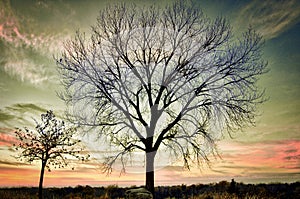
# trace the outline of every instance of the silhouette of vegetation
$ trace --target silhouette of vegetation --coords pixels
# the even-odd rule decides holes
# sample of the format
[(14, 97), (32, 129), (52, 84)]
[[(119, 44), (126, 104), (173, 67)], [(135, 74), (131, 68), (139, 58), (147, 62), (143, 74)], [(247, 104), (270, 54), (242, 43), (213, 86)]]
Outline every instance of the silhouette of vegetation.
[(235, 183), (234, 179), (232, 179), (229, 187), (228, 190), (229, 193), (235, 193), (236, 191), (236, 181)]
[(262, 38), (255, 31), (250, 28), (239, 38), (235, 38), (227, 19), (219, 17), (213, 20), (206, 17), (201, 10), (187, 1), (177, 1), (163, 9), (152, 7), (139, 8), (134, 5), (130, 6), (122, 4), (111, 5), (100, 11), (96, 26), (92, 27), (91, 39), (86, 38), (85, 34), (77, 33), (75, 38), (67, 42), (61, 57), (56, 59), (65, 89), (61, 96), (71, 108), (69, 119), (79, 125), (97, 129), (98, 137), (107, 140), (114, 148), (110, 151), (116, 153), (107, 157), (104, 163), (104, 170), (110, 174), (113, 164), (119, 161), (123, 172), (133, 152), (140, 151), (145, 153), (146, 180), (145, 184), (147, 189), (154, 193), (154, 161), (159, 149), (168, 150), (171, 156), (182, 159), (184, 166), (189, 169), (192, 164), (202, 165), (203, 162), (209, 163), (208, 155), (215, 154), (216, 141), (220, 139), (225, 131), (229, 133), (254, 123), (257, 104), (264, 102), (263, 93), (258, 88), (256, 84), (258, 77), (266, 71), (266, 63), (261, 58)]
[(45, 167), (49, 172), (51, 165), (54, 169), (59, 168), (63, 168), (68, 165), (69, 161), (68, 158), (74, 157), (83, 161), (87, 159), (88, 155), (82, 154), (82, 150), (78, 144), (80, 141), (74, 138), (76, 132), (76, 128), (66, 126), (64, 121), (56, 119), (55, 114), (51, 111), (47, 111), (47, 114), (41, 114), (41, 121), (40, 123), (36, 121), (36, 125), (35, 130), (37, 131), (32, 131), (25, 127), (24, 130), (18, 128), (15, 133), (17, 140), (18, 138), (19, 144), (14, 144), (15, 150), (21, 150), (21, 152), (16, 158), (22, 161), (25, 161), (30, 163), (34, 161), (41, 161), (41, 168), (39, 184), (39, 198), (42, 199), (42, 191), (44, 175)]
[[(184, 198), (195, 199), (222, 199), (226, 198), (235, 199), (274, 199), (299, 198), (300, 194), (300, 182), (288, 183), (253, 184), (247, 184), (235, 182), (236, 191), (232, 192), (230, 190), (231, 183), (226, 181), (222, 181), (218, 183), (206, 184), (201, 184), (169, 186), (161, 186), (155, 187), (155, 197), (158, 199), (180, 199)], [(113, 185), (106, 187), (95, 187), (79, 185), (75, 187), (53, 188), (44, 188), (44, 198), (47, 199), (101, 199), (120, 199), (125, 197), (125, 191), (133, 187), (124, 188)], [(1, 199), (10, 199), (12, 198), (17, 199), (30, 198), (34, 199), (39, 197), (37, 193), (38, 188), (21, 187), (19, 188), (0, 188), (0, 193)]]

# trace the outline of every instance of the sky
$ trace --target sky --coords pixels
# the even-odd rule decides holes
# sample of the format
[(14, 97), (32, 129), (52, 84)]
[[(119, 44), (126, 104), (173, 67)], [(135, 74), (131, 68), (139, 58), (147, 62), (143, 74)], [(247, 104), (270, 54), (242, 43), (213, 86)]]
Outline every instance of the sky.
[[(201, 169), (194, 167), (189, 171), (182, 168), (181, 164), (170, 160), (162, 155), (156, 161), (162, 164), (156, 170), (156, 185), (211, 183), (223, 180), (229, 181), (233, 178), (239, 182), (249, 183), (294, 182), (300, 179), (300, 29), (300, 2), (296, 0), (255, 0), (249, 1), (229, 0), (225, 1), (217, 0), (192, 1), (194, 6), (198, 6), (210, 17), (222, 16), (227, 18), (232, 26), (235, 33), (240, 34), (250, 25), (262, 35), (265, 41), (265, 45), (263, 49), (263, 59), (268, 61), (269, 72), (263, 75), (259, 81), (259, 86), (266, 89), (267, 102), (259, 106), (259, 115), (256, 119), (256, 126), (247, 128), (233, 134), (233, 139), (225, 135), (223, 139), (217, 142), (217, 147), (220, 154), (218, 158), (211, 157), (211, 168), (204, 165)], [(13, 157), (17, 153), (11, 148), (15, 142), (14, 131), (16, 127), (22, 128), (26, 127), (34, 129), (34, 118), (39, 119), (41, 114), (50, 108), (53, 112), (60, 116), (66, 108), (64, 102), (56, 95), (62, 88), (60, 84), (54, 57), (59, 56), (63, 48), (64, 41), (73, 37), (77, 30), (89, 33), (91, 25), (95, 24), (98, 11), (106, 6), (110, 1), (57, 0), (53, 1), (21, 0), (0, 0), (0, 187), (23, 186), (38, 186), (40, 165), (37, 161), (31, 164), (18, 161)], [(128, 166), (126, 174), (120, 175), (117, 165), (112, 175), (107, 176), (101, 172), (101, 165), (103, 154), (99, 153), (88, 162), (82, 163), (72, 163), (75, 168), (60, 169), (45, 173), (44, 186), (73, 186), (80, 185), (101, 186), (112, 185), (127, 186), (144, 184), (143, 164)], [(136, 5), (148, 6), (153, 3), (161, 6), (171, 2), (166, 0), (135, 0)], [(101, 144), (92, 142), (88, 144), (87, 150), (96, 150)]]

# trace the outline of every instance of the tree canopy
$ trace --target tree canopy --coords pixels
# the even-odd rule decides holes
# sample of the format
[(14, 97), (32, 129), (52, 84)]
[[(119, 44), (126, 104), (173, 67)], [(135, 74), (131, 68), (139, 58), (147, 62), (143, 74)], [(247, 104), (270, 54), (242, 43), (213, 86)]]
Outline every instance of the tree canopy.
[(23, 160), (30, 163), (34, 161), (41, 161), (41, 169), (39, 185), (39, 198), (42, 198), (42, 190), (44, 175), (44, 171), (46, 167), (50, 171), (51, 166), (54, 168), (63, 168), (69, 164), (72, 157), (74, 157), (83, 161), (88, 159), (89, 155), (83, 153), (83, 149), (79, 145), (80, 140), (75, 138), (76, 128), (74, 127), (67, 126), (63, 120), (57, 120), (54, 114), (51, 110), (45, 114), (41, 114), (41, 122), (36, 121), (36, 131), (32, 131), (25, 127), (24, 130), (20, 129), (20, 128), (15, 132), (18, 142), (15, 146), (16, 150), (21, 150), (20, 154), (15, 157), (18, 159)]
[(56, 168), (62, 168), (68, 164), (68, 157), (70, 158), (72, 156), (81, 160), (85, 160), (85, 155), (80, 153), (84, 150), (78, 145), (81, 141), (73, 137), (76, 132), (76, 127), (66, 127), (64, 120), (58, 120), (51, 109), (45, 114), (41, 114), (41, 123), (35, 120), (36, 124), (35, 131), (30, 130), (25, 126), (24, 130), (19, 127), (15, 133), (19, 143), (15, 145), (17, 150), (21, 150), (21, 153), (16, 157), (28, 162), (39, 161), (47, 161), (46, 167), (50, 171), (51, 167)]
[(90, 39), (84, 34), (78, 32), (75, 38), (67, 42), (63, 54), (57, 61), (63, 84), (66, 88), (61, 97), (71, 106), (70, 113), (77, 124), (97, 128), (98, 134), (119, 149), (113, 156), (107, 157), (105, 164), (108, 171), (116, 160), (120, 159), (124, 167), (129, 154), (137, 150), (145, 151), (146, 155), (146, 172), (153, 170), (153, 162), (158, 149), (168, 149), (174, 155), (183, 158), (184, 164), (188, 169), (191, 163), (200, 163), (209, 161), (208, 155), (215, 151), (215, 141), (220, 139), (224, 132), (230, 133), (254, 122), (257, 104), (263, 101), (263, 92), (259, 90), (256, 83), (260, 74), (266, 73), (266, 63), (261, 59), (262, 37), (250, 28), (240, 37), (235, 37), (227, 20), (221, 16), (213, 20), (204, 15), (201, 9), (183, 1), (178, 1), (161, 9), (153, 6), (141, 8), (131, 5), (120, 4), (108, 6), (100, 12), (96, 25), (92, 26)]

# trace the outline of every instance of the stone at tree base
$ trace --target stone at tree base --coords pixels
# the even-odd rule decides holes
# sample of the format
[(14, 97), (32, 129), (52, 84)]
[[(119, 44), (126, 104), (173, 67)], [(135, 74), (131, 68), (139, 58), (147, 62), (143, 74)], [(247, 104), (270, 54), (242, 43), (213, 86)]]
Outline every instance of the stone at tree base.
[(134, 189), (130, 189), (125, 192), (125, 199), (153, 199), (152, 193), (147, 190), (148, 189), (142, 188), (136, 188)]

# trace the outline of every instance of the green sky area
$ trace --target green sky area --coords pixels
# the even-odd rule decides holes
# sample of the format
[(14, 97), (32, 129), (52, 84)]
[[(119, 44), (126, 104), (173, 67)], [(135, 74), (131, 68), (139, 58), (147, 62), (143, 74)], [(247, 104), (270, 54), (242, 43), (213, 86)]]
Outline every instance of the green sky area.
[[(89, 27), (95, 23), (99, 9), (106, 5), (108, 1), (70, 1), (59, 1), (0, 0), (0, 124), (1, 134), (8, 133), (9, 129), (21, 126), (29, 126), (33, 123), (31, 117), (39, 118), (39, 114), (47, 109), (52, 109), (60, 115), (65, 108), (64, 103), (56, 96), (61, 88), (54, 58), (60, 55), (64, 41), (74, 35), (76, 30), (89, 31)], [(244, 1), (232, 0), (226, 1), (214, 0), (199, 1), (193, 0), (193, 5), (201, 7), (208, 16), (213, 17), (220, 15), (228, 18), (236, 34), (240, 34), (250, 25), (263, 35), (265, 45), (263, 50), (264, 58), (268, 63), (269, 72), (261, 77), (259, 84), (265, 91), (269, 101), (259, 106), (259, 115), (257, 119), (257, 126), (248, 128), (242, 132), (238, 132), (233, 135), (235, 139), (231, 140), (227, 135), (224, 139), (233, 142), (250, 144), (255, 143), (267, 143), (271, 141), (300, 141), (300, 26), (300, 1), (295, 0), (279, 1), (272, 0), (260, 1)], [(162, 6), (168, 3), (168, 1), (146, 1), (140, 0), (134, 2), (140, 5), (146, 6), (152, 3)], [(296, 160), (300, 165), (300, 154)], [(299, 173), (300, 168), (294, 170)]]

